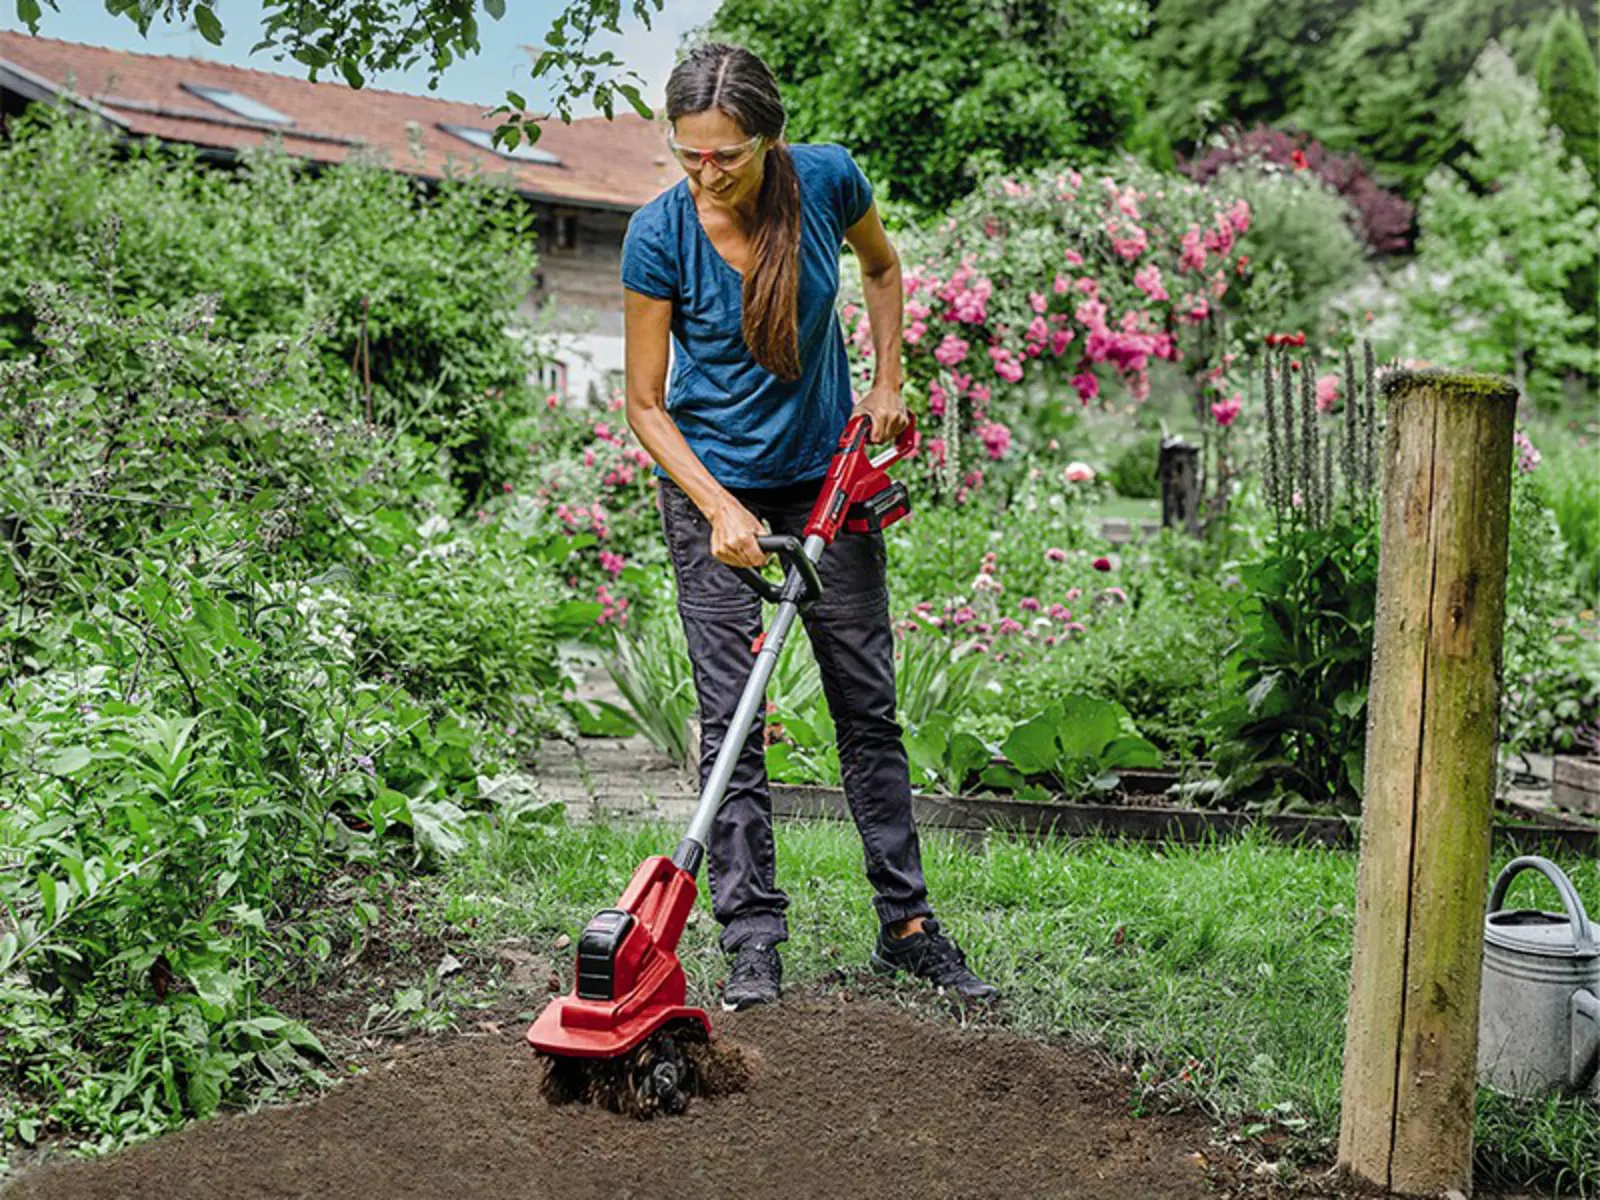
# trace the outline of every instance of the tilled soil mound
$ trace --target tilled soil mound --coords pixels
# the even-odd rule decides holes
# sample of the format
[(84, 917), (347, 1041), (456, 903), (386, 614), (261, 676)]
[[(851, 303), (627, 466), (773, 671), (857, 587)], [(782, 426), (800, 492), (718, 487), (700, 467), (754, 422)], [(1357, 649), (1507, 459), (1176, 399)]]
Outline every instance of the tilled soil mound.
[(331, 1198), (525, 1200), (709, 1200), (713, 1198), (1081, 1198), (1085, 1200), (1191, 1200), (1236, 1190), (1206, 1168), (1210, 1130), (1204, 1118), (1191, 1114), (1136, 1118), (1128, 1112), (1127, 1091), (1086, 1056), (1000, 1032), (970, 1030), (911, 1016), (886, 1003), (803, 997), (714, 1021), (719, 1033), (753, 1052), (757, 1074), (748, 1092), (695, 1103), (685, 1116), (640, 1122), (579, 1106), (550, 1107), (539, 1097), (537, 1064), (515, 1028), (500, 1036), (459, 1037), (396, 1059), (315, 1102), (205, 1122), (102, 1160), (35, 1168), (4, 1192), (6, 1200)]

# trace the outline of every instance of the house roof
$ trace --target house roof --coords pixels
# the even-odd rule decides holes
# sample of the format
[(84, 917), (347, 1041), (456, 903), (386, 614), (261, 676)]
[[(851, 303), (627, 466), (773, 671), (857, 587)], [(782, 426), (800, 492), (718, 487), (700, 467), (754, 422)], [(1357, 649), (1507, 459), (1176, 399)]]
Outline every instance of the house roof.
[[(628, 112), (611, 121), (601, 117), (544, 121), (537, 149), (557, 156), (560, 165), (509, 159), (446, 131), (447, 124), (492, 131), (498, 121), (483, 115), (488, 107), (373, 88), (353, 89), (340, 82), (319, 82), (191, 58), (126, 52), (0, 30), (0, 91), (13, 91), (31, 99), (46, 99), (72, 91), (83, 105), (134, 138), (148, 136), (229, 153), (280, 136), (286, 151), (319, 162), (334, 163), (368, 150), (377, 151), (393, 170), (428, 178), (443, 178), (447, 164), (511, 175), (518, 191), (535, 198), (569, 204), (631, 210), (647, 202), (674, 181), (661, 125)], [(183, 85), (235, 93), (288, 118), (293, 124), (276, 124), (252, 107), (232, 112)]]

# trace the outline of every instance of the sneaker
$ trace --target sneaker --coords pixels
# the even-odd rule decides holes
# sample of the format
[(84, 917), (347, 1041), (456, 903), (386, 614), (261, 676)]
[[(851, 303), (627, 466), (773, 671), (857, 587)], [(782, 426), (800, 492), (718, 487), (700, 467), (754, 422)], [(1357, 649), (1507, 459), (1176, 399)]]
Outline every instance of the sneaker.
[(775, 946), (759, 942), (748, 942), (737, 948), (723, 993), (722, 1008), (730, 1013), (759, 1004), (774, 1003), (779, 999), (782, 973), (782, 963)]
[(886, 928), (880, 930), (878, 940), (871, 957), (871, 966), (877, 972), (891, 975), (902, 969), (927, 980), (943, 990), (953, 991), (962, 1000), (977, 1003), (989, 1003), (999, 998), (998, 989), (983, 980), (967, 967), (964, 952), (942, 931), (937, 920), (930, 918), (924, 921), (922, 930), (899, 939), (893, 938)]

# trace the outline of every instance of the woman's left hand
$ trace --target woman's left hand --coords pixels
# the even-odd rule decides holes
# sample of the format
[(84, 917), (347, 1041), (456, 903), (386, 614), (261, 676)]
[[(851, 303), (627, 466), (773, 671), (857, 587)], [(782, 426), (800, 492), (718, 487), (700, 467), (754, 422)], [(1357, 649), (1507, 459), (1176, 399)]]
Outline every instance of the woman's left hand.
[(906, 428), (909, 422), (908, 411), (898, 389), (885, 385), (877, 385), (857, 401), (851, 417), (863, 414), (870, 416), (872, 427), (870, 441), (875, 444), (886, 442), (894, 438)]

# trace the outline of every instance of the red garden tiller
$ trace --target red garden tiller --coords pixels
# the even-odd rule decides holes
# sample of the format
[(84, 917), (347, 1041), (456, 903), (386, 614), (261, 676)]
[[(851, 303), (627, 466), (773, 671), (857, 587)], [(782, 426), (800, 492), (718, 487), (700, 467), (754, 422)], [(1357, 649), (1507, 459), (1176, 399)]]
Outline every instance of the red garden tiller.
[(670, 858), (654, 855), (641, 863), (616, 906), (595, 914), (578, 939), (574, 991), (551, 1002), (528, 1030), (527, 1041), (547, 1060), (546, 1095), (555, 1102), (581, 1100), (642, 1117), (683, 1111), (693, 1095), (713, 1090), (718, 1074), (743, 1070), (718, 1058), (706, 1012), (686, 1004), (686, 977), (675, 951), (697, 897), (696, 880), (712, 826), (745, 739), (731, 731), (750, 729), (762, 709), (768, 683), (797, 614), (822, 594), (817, 562), (840, 531), (879, 532), (910, 512), (905, 484), (890, 479), (884, 469), (912, 452), (916, 442), (914, 422), (876, 459), (868, 455), (869, 418), (861, 414), (848, 421), (801, 539), (774, 535), (757, 539), (762, 551), (779, 556), (786, 570), (781, 585), (748, 568), (733, 568), (760, 595), (777, 606), (769, 629), (752, 644), (756, 660), (687, 831)]

